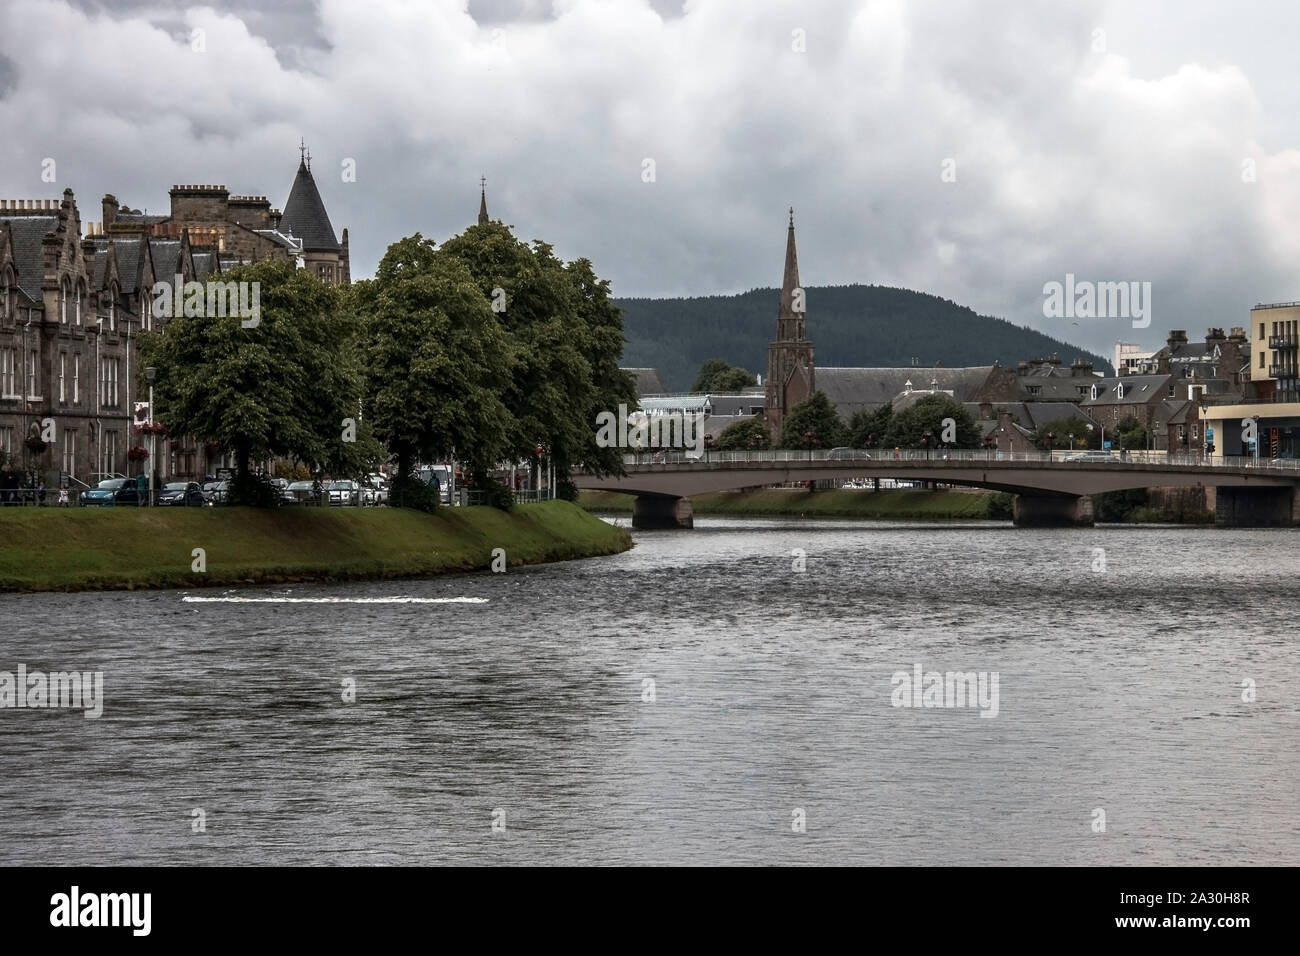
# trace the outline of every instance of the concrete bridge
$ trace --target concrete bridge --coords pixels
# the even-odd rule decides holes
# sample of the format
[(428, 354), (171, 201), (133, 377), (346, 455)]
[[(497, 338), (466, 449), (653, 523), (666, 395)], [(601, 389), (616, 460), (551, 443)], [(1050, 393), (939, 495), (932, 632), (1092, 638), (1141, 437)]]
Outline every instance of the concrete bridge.
[(794, 482), (843, 479), (886, 479), (926, 481), (999, 490), (1015, 494), (1014, 523), (1021, 526), (1092, 525), (1091, 495), (1103, 492), (1154, 487), (1213, 487), (1216, 523), (1225, 526), (1267, 526), (1300, 524), (1300, 461), (1235, 457), (1203, 457), (1134, 452), (1097, 461), (1098, 453), (1041, 452), (1013, 453), (982, 450), (915, 451), (834, 449), (817, 451), (788, 450), (708, 452), (694, 459), (675, 449), (624, 457), (625, 476), (600, 478), (578, 471), (571, 476), (577, 488), (636, 494), (632, 526), (639, 528), (690, 528), (693, 524), (689, 495)]

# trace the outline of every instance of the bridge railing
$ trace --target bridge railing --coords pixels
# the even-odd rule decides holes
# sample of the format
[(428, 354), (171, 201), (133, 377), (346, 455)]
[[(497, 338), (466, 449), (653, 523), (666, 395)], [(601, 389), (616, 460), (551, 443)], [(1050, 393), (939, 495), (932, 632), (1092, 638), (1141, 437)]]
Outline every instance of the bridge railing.
[(698, 455), (690, 455), (680, 449), (650, 450), (623, 455), (623, 463), (627, 467), (690, 463), (706, 466), (733, 463), (805, 462), (810, 461), (855, 463), (924, 462), (950, 465), (985, 462), (1034, 462), (1058, 464), (1063, 467), (1157, 465), (1213, 470), (1255, 468), (1300, 473), (1300, 459), (1275, 459), (1244, 456), (1206, 456), (1197, 454), (1137, 451), (1107, 453), (1095, 451), (1035, 450), (1010, 452), (982, 449), (831, 449), (707, 450)]

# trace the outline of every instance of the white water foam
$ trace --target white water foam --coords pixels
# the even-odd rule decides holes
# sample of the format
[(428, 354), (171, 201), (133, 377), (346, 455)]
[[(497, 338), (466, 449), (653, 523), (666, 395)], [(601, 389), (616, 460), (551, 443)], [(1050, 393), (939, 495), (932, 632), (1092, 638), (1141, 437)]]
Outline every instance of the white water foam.
[(488, 603), (488, 599), (477, 597), (427, 598), (399, 596), (364, 598), (330, 597), (308, 598), (273, 597), (209, 597), (185, 595), (180, 600), (189, 603), (260, 603), (359, 604), (439, 604), (452, 603), (483, 604)]

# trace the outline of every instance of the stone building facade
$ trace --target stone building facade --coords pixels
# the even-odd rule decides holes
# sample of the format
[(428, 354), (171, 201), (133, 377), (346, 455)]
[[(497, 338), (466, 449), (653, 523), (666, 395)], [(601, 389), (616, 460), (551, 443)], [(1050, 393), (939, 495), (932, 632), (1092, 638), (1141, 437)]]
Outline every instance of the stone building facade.
[[(0, 467), (37, 473), (47, 484), (49, 502), (65, 477), (73, 494), (105, 476), (137, 474), (148, 465), (133, 461), (129, 449), (149, 444), (135, 427), (149, 396), (139, 360), (139, 334), (154, 327), (152, 304), (155, 284), (206, 280), (232, 265), (272, 257), (295, 261), (329, 283), (350, 282), (346, 232), (338, 243), (304, 158), (282, 215), (264, 196), (231, 196), (224, 186), (173, 186), (169, 215), (148, 215), (121, 205), (112, 194), (102, 199), (102, 222), (84, 224), (71, 188), (55, 199), (0, 199)], [(155, 436), (152, 468), (156, 480), (198, 479), (223, 462), (217, 449), (199, 446), (184, 436)]]

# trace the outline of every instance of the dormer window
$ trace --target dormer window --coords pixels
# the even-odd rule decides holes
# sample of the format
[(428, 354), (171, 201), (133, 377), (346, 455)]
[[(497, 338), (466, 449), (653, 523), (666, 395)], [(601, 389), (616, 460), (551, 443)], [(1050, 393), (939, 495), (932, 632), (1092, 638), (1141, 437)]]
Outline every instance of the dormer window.
[(1094, 385), (1090, 387), (1090, 400), (1097, 400), (1098, 396), (1098, 387)]

